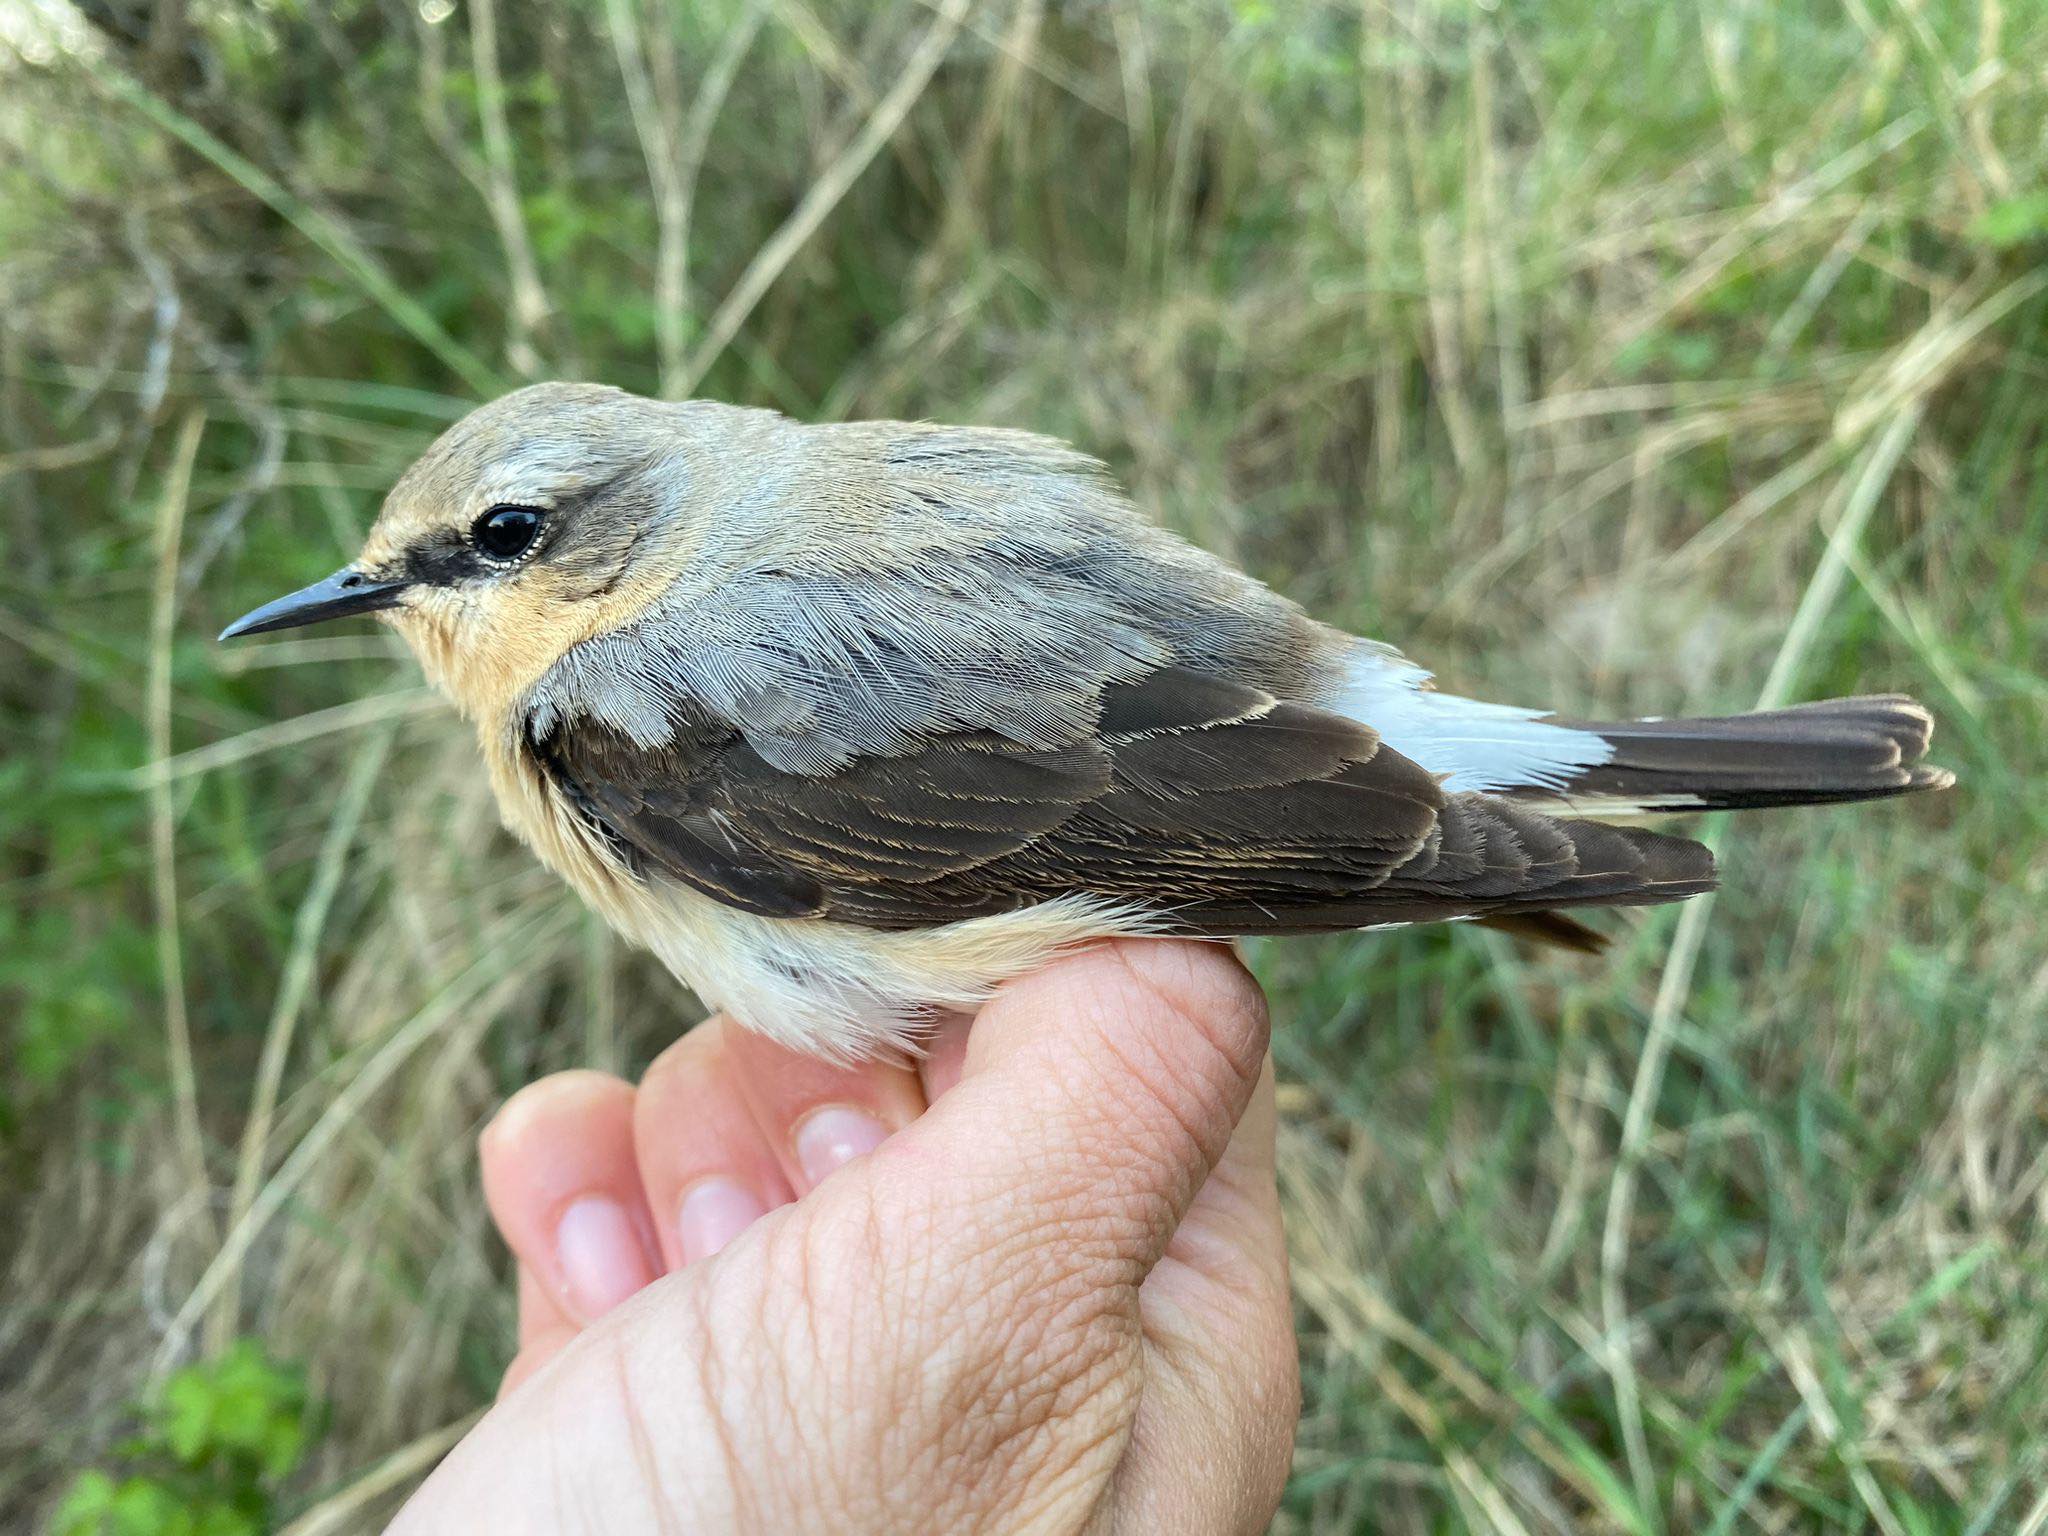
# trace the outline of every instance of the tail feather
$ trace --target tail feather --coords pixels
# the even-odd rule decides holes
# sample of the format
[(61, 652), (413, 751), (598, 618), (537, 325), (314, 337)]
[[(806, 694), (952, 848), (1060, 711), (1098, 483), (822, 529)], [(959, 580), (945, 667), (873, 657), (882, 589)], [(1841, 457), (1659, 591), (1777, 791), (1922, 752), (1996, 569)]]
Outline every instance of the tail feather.
[(1953, 774), (1921, 763), (1932, 736), (1932, 717), (1921, 705), (1903, 695), (1877, 695), (1823, 701), (1733, 717), (1607, 722), (1558, 722), (1598, 735), (1611, 749), (1608, 761), (1577, 771), (1558, 788), (1524, 791), (1519, 797), (1560, 801), (1572, 811), (1605, 815), (1697, 809), (1740, 809), (1849, 802), (1949, 787)]

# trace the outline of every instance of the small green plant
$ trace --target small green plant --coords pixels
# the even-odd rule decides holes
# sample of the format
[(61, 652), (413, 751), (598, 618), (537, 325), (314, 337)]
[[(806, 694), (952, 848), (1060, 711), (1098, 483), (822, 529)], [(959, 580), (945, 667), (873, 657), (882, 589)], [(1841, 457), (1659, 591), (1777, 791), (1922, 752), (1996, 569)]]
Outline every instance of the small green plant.
[(1967, 232), (1970, 238), (1981, 244), (2000, 250), (2009, 250), (2037, 241), (2048, 235), (2048, 194), (2031, 192), (2001, 200), (1987, 208), (1970, 223)]
[(75, 1478), (54, 1514), (51, 1536), (257, 1536), (273, 1528), (275, 1488), (298, 1466), (309, 1442), (313, 1414), (302, 1372), (270, 1359), (256, 1342), (244, 1338), (213, 1359), (185, 1368), (169, 1378), (158, 1397), (141, 1408), (142, 1431), (118, 1447), (119, 1470), (89, 1470)]

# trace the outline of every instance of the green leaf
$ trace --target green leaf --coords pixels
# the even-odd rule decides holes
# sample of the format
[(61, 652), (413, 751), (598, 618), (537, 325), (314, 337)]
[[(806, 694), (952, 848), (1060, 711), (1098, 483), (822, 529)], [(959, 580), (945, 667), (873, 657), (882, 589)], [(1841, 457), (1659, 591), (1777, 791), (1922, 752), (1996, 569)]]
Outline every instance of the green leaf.
[(96, 1536), (103, 1531), (110, 1516), (116, 1490), (114, 1480), (106, 1473), (95, 1470), (78, 1474), (60, 1502), (50, 1524), (51, 1536)]
[(210, 1448), (213, 1411), (213, 1395), (206, 1380), (192, 1369), (175, 1374), (166, 1384), (159, 1413), (159, 1426), (166, 1445), (177, 1459), (188, 1464), (196, 1464), (204, 1460)]
[(193, 1536), (262, 1536), (263, 1523), (257, 1516), (223, 1501), (212, 1501), (196, 1511), (193, 1526)]
[(2009, 249), (2048, 235), (2048, 192), (2034, 192), (2005, 199), (1989, 207), (1968, 226), (1967, 235), (1974, 242), (2001, 250)]
[(255, 1474), (281, 1479), (296, 1465), (306, 1445), (306, 1389), (298, 1372), (270, 1361), (253, 1341), (244, 1339), (214, 1359), (182, 1369), (166, 1383), (155, 1412), (156, 1428), (174, 1457), (191, 1466), (218, 1456), (230, 1457)]
[(125, 1480), (115, 1492), (109, 1507), (109, 1520), (101, 1527), (113, 1536), (189, 1536), (190, 1522), (172, 1490), (154, 1479), (138, 1477)]

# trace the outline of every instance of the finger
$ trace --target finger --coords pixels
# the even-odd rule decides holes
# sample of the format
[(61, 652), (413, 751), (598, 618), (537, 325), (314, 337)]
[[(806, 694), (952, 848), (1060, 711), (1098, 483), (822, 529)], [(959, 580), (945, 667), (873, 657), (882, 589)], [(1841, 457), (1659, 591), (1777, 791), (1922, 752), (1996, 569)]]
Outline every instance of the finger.
[(491, 1215), (508, 1245), (572, 1322), (588, 1324), (650, 1282), (659, 1271), (653, 1225), (645, 1204), (632, 1140), (634, 1089), (622, 1081), (596, 1072), (567, 1072), (530, 1085), (502, 1107), (480, 1139), (483, 1187)]
[(908, 1065), (879, 1062), (844, 1065), (822, 1061), (736, 1027), (729, 1032), (725, 1042), (758, 1126), (774, 1149), (791, 1187), (801, 1196), (841, 1166), (879, 1146), (890, 1135), (916, 1119), (925, 1109), (924, 1093), (916, 1072)]
[(1264, 999), (1233, 953), (1222, 945), (1142, 939), (1092, 946), (1006, 988), (982, 1010), (970, 1032), (962, 1079), (925, 1117), (902, 1151), (948, 1173), (947, 1187), (971, 1207), (980, 1230), (1008, 1220), (1025, 1236), (1054, 1213), (1141, 1274), (1157, 1261), (1186, 1208), (1226, 1148), (1260, 1074), (1268, 1033)]
[(521, 1260), (516, 1265), (518, 1328), (518, 1342), (522, 1351), (538, 1337), (559, 1328), (577, 1326), (548, 1287), (542, 1284), (528, 1264)]
[(1146, 1386), (1119, 1490), (1136, 1529), (1174, 1529), (1224, 1507), (1240, 1510), (1247, 1528), (1262, 1523), (1278, 1502), (1290, 1469), (1300, 1396), (1299, 1361), (1274, 1165), (1277, 1119), (1271, 1057), (1225, 1154), (1195, 1198), (1160, 1262), (1141, 1284), (1141, 1319), (1148, 1350)]
[(523, 1344), (501, 1378), (497, 1395), (502, 1400), (551, 1361), (583, 1331), (577, 1324), (565, 1322), (537, 1333)]
[[(1197, 1194), (1169, 1244), (1166, 1257), (1238, 1292), (1255, 1293), (1264, 1304), (1288, 1306), (1287, 1259), (1275, 1171), (1277, 1116), (1274, 1068), (1269, 1054), (1245, 1112), (1224, 1153)], [(1170, 1278), (1164, 1265), (1145, 1282), (1148, 1288)]]
[(699, 1025), (657, 1058), (642, 1080), (632, 1129), (641, 1178), (667, 1267), (673, 1269), (715, 1254), (764, 1213), (795, 1198), (775, 1149), (759, 1126), (740, 1080), (740, 1066), (728, 1047), (738, 1028), (720, 1017)]
[(948, 1011), (932, 1029), (925, 1042), (925, 1053), (916, 1065), (927, 1105), (933, 1103), (958, 1083), (964, 1071), (968, 1041), (974, 1015)]

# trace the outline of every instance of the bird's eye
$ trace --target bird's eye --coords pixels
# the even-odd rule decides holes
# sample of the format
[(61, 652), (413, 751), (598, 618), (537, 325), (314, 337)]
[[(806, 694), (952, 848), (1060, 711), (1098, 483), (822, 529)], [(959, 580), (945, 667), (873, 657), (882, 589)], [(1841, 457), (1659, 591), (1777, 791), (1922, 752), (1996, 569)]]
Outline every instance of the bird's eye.
[(543, 516), (539, 511), (524, 507), (500, 505), (491, 508), (472, 525), (471, 538), (474, 545), (487, 559), (502, 563), (516, 561), (530, 549), (542, 526)]

